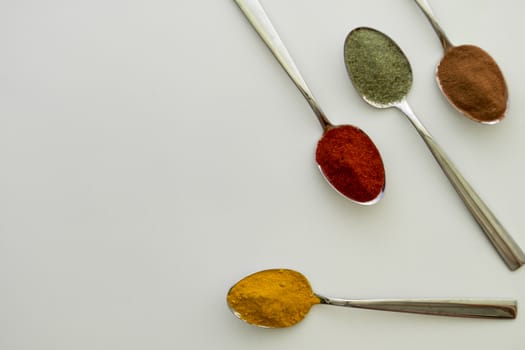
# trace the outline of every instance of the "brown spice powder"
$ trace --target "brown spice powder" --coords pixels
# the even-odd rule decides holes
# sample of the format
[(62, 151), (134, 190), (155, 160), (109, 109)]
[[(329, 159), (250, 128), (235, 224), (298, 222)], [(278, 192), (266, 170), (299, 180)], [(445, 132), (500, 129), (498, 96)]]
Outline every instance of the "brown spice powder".
[(499, 120), (504, 116), (507, 106), (508, 92), (503, 75), (498, 66), (491, 56), (480, 48), (472, 45), (455, 46), (448, 50), (437, 68), (437, 74), (441, 88), (453, 105), (473, 119), (482, 122), (489, 123)]

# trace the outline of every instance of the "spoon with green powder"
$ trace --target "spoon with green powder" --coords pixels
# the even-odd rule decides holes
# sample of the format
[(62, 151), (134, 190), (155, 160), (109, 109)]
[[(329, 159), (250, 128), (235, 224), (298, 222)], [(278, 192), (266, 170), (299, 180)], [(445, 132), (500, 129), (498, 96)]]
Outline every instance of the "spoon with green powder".
[(348, 74), (356, 89), (365, 101), (377, 108), (384, 108), (395, 107), (405, 114), (423, 139), (441, 168), (468, 209), (504, 261), (511, 270), (516, 270), (525, 263), (525, 255), (520, 248), (486, 205), (456, 168), (415, 115), (407, 102), (406, 97), (412, 85), (412, 70), (408, 60), (402, 51), (393, 40), (384, 34), (372, 28), (361, 27), (353, 30), (348, 34), (344, 44), (344, 58)]
[(313, 292), (309, 282), (305, 276), (299, 272), (288, 269), (271, 269), (257, 272), (242, 279), (231, 287), (227, 295), (227, 304), (234, 315), (240, 319), (252, 325), (268, 328), (280, 328), (292, 326), (303, 320), (314, 305), (321, 304), (366, 309), (432, 315), (475, 318), (514, 319), (517, 313), (517, 303), (513, 300), (457, 299), (344, 299), (322, 296)]
[(356, 203), (368, 205), (377, 203), (383, 196), (385, 185), (385, 173), (382, 158), (376, 146), (364, 131), (352, 125), (336, 125), (331, 124), (317, 102), (314, 97), (264, 10), (257, 0), (234, 0), (262, 39), (305, 98), (316, 115), (324, 131), (322, 138), (318, 142), (316, 152), (316, 161), (323, 176), (337, 192)]
[(439, 38), (444, 50), (444, 55), (437, 67), (436, 76), (439, 87), (450, 103), (463, 114), (473, 120), (485, 124), (495, 124), (504, 118), (507, 108), (508, 92), (504, 77), (498, 65), (490, 55), (479, 47), (472, 45), (466, 45), (454, 46), (450, 41), (437, 21), (427, 1), (423, 0), (414, 0), (430, 22)]

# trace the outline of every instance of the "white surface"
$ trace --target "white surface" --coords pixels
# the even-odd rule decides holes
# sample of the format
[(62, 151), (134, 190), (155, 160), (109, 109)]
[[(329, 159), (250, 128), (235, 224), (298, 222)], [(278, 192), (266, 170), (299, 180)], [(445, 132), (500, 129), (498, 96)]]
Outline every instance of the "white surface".
[(321, 104), (333, 122), (359, 125), (374, 139), (384, 157), (387, 173), (387, 193), (382, 201), (374, 207), (360, 207), (333, 192), (316, 170), (313, 151), (322, 131), (309, 107), (234, 4), (230, 0), (74, 1), (17, 0), (0, 2), (0, 348), (5, 350), (120, 349), (403, 349), (519, 349), (525, 347), (525, 316), (513, 321), (454, 319), (317, 306), (301, 324), (285, 330), (263, 330), (243, 324), (229, 313), (224, 299), (229, 286), (245, 275), (264, 268), (287, 267), (304, 272), (317, 292), (338, 297), (506, 297), (525, 302), (525, 269), (510, 273), (482, 234), (409, 122), (396, 110), (376, 110), (362, 102), (348, 81), (342, 59), (342, 40), (353, 27), (364, 25), (381, 29), (397, 41), (412, 62), (415, 78), (409, 101), (426, 126), (520, 244), (525, 246), (523, 211), (525, 158), (525, 52), (520, 38), (524, 30), (522, 1), (441, 0), (430, 3), (454, 43), (475, 43), (494, 55), (507, 77), (511, 98), (507, 120), (496, 126), (483, 126), (461, 117), (443, 100), (432, 75), (442, 52), (437, 37), (413, 1), (271, 0), (261, 1)]

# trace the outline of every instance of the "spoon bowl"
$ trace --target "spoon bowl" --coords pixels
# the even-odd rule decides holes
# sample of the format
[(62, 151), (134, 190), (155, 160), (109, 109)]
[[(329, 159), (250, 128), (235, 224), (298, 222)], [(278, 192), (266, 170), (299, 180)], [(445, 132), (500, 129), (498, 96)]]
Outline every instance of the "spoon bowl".
[(280, 328), (292, 326), (303, 320), (314, 305), (322, 304), (367, 309), (432, 315), (477, 318), (488, 318), (511, 319), (516, 318), (517, 308), (516, 301), (512, 300), (447, 299), (344, 299), (327, 297), (314, 293), (307, 278), (299, 272), (288, 269), (271, 269), (257, 272), (242, 279), (230, 288), (227, 295), (227, 303), (230, 310), (236, 317), (252, 325), (267, 328)]
[(320, 107), (299, 71), (263, 8), (257, 0), (234, 0), (241, 10), (307, 101), (317, 117), (323, 129), (323, 135), (317, 144), (316, 155), (316, 161), (323, 176), (338, 193), (358, 204), (367, 205), (375, 204), (383, 197), (385, 186), (385, 173), (383, 161), (377, 147), (366, 133), (357, 127), (350, 125), (333, 125), (328, 119)]
[[(439, 87), (443, 94), (452, 105), (470, 119), (485, 124), (495, 124), (501, 121), (505, 116), (507, 108), (508, 92), (504, 77), (495, 60), (485, 51), (474, 45), (449, 46), (436, 69), (436, 78)], [(462, 93), (452, 93), (461, 89)], [(475, 81), (470, 77), (476, 76)]]
[(344, 49), (345, 62), (348, 74), (354, 86), (364, 100), (376, 108), (382, 108), (395, 107), (404, 113), (423, 139), (439, 165), (470, 212), (504, 261), (511, 270), (515, 270), (525, 264), (525, 254), (470, 185), (463, 177), (419, 120), (410, 107), (406, 99), (412, 85), (412, 72), (410, 64), (404, 53), (392, 39), (380, 31), (365, 27), (360, 27), (351, 31), (345, 40)]
[(466, 45), (454, 46), (449, 39), (438, 22), (426, 0), (415, 0), (418, 6), (428, 19), (439, 38), (444, 50), (444, 55), (436, 69), (436, 78), (439, 88), (447, 99), (457, 110), (470, 119), (483, 124), (496, 124), (504, 118), (508, 107), (508, 89), (503, 74), (495, 61), (487, 52), (475, 45)]

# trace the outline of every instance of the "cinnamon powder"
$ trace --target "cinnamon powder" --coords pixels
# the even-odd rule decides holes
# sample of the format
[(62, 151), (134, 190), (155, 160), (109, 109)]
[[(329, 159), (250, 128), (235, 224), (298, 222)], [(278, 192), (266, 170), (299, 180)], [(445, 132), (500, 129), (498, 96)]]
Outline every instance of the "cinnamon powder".
[(437, 75), (442, 90), (454, 106), (465, 114), (475, 120), (486, 123), (496, 122), (504, 116), (507, 106), (508, 92), (503, 75), (498, 66), (491, 56), (480, 48), (472, 45), (455, 46), (448, 50), (437, 68)]

